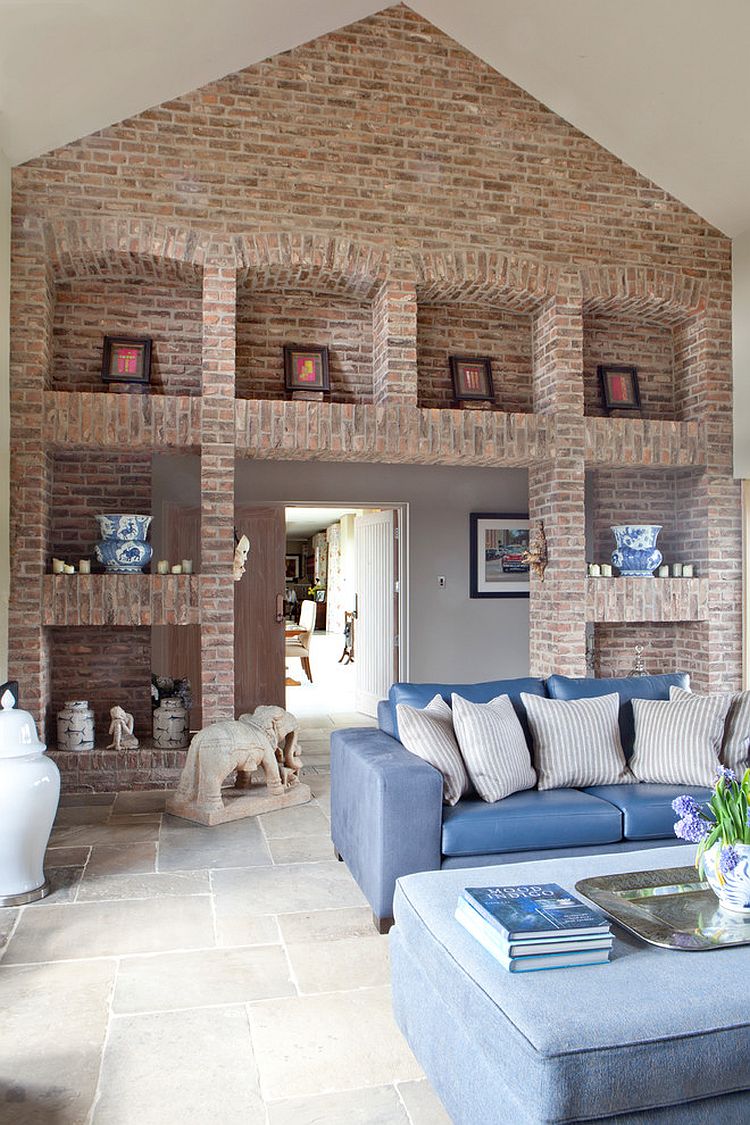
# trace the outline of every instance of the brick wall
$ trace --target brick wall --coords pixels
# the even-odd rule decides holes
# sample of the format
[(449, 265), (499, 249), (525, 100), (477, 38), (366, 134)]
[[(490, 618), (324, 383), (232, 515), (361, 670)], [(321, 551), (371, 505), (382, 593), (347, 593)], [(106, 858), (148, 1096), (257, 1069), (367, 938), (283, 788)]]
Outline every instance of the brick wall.
[(287, 344), (314, 344), (329, 346), (330, 399), (337, 402), (372, 402), (372, 309), (370, 303), (339, 295), (307, 293), (303, 290), (286, 289), (275, 292), (261, 292), (243, 288), (238, 291), (237, 317), (236, 380), (237, 396), (245, 398), (276, 399), (285, 397), (283, 346)]
[(202, 313), (200, 287), (149, 279), (84, 278), (58, 284), (55, 289), (55, 299), (50, 383), (53, 389), (75, 391), (108, 391), (101, 377), (103, 336), (121, 334), (152, 337), (151, 393), (190, 395), (200, 394), (200, 380)]
[(705, 691), (710, 687), (704, 656), (708, 641), (708, 624), (704, 622), (595, 624), (594, 629), (594, 642), (598, 676), (628, 676), (633, 666), (636, 645), (642, 645), (644, 666), (649, 674), (658, 674), (678, 671), (690, 673), (692, 690)]
[(491, 358), (496, 407), (506, 412), (531, 412), (532, 405), (531, 316), (470, 304), (430, 305), (419, 303), (417, 319), (418, 404), (425, 407), (444, 407), (453, 405), (453, 393), (449, 360), (450, 355), (487, 356)]
[[(674, 345), (673, 330), (666, 325), (640, 323), (628, 318), (599, 315), (584, 317), (583, 353), (585, 410), (587, 415), (606, 416), (597, 368), (599, 364), (636, 366), (638, 370), (641, 410), (637, 417), (667, 420), (676, 420), (674, 385)], [(609, 417), (632, 417), (633, 411), (612, 411)]]
[(93, 571), (104, 569), (94, 559), (94, 544), (100, 538), (95, 515), (122, 512), (145, 514), (151, 513), (151, 454), (143, 451), (109, 452), (90, 451), (85, 454), (71, 450), (56, 452), (53, 459), (52, 508), (49, 555), (60, 557), (77, 565), (79, 558), (91, 558)]

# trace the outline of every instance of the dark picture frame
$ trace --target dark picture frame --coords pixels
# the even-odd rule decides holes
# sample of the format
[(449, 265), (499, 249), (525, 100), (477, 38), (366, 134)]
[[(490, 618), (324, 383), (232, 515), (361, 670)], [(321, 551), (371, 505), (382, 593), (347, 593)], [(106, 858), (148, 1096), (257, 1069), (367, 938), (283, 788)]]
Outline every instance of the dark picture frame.
[(494, 389), (490, 357), (482, 356), (450, 355), (450, 363), (454, 397), (456, 401), (494, 401)]
[(151, 374), (152, 339), (138, 336), (104, 335), (102, 365), (102, 380), (106, 383), (121, 383), (150, 385)]
[(285, 554), (285, 575), (286, 581), (291, 582), (299, 580), (301, 576), (301, 570), (302, 558), (301, 554)]
[(315, 391), (327, 394), (330, 390), (329, 361), (329, 350), (327, 346), (309, 345), (284, 345), (284, 358), (285, 388), (288, 391)]
[(472, 512), (470, 516), (470, 598), (529, 598), (529, 564), (522, 561), (521, 556), (528, 550), (531, 531), (531, 522), (527, 513), (494, 513)]
[(641, 409), (640, 391), (637, 368), (633, 366), (610, 364), (597, 366), (597, 371), (602, 391), (605, 409), (609, 411), (616, 410), (631, 410), (636, 411)]

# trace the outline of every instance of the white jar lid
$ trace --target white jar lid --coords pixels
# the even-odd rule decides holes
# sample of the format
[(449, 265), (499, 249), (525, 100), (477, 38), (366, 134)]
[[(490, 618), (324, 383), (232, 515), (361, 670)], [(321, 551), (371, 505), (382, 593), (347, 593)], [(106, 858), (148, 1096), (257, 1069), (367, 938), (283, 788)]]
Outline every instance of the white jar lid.
[(15, 699), (11, 691), (7, 689), (0, 700), (2, 707), (0, 711), (0, 759), (21, 757), (45, 752), (46, 746), (39, 740), (35, 721), (29, 712), (14, 707)]

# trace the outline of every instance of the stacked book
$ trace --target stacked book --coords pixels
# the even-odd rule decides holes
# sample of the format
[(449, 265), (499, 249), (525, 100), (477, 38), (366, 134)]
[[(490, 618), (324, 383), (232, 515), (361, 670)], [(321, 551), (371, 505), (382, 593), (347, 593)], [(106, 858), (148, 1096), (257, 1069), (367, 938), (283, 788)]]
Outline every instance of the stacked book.
[(556, 884), (466, 888), (459, 897), (455, 919), (509, 972), (523, 972), (600, 964), (608, 961), (613, 939), (606, 916), (583, 902)]

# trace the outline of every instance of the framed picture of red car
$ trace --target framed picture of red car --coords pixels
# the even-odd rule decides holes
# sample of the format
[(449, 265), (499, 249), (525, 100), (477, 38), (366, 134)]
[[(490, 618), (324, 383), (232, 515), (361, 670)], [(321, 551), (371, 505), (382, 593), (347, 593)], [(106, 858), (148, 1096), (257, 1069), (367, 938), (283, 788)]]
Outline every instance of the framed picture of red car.
[(324, 346), (308, 345), (285, 345), (284, 351), (285, 387), (287, 391), (316, 391), (325, 393), (330, 391), (328, 348)]
[(489, 513), (470, 513), (470, 598), (523, 598), (529, 596), (529, 564), (525, 560), (529, 545), (530, 521), (527, 514)]
[(494, 401), (494, 390), (491, 369), (491, 360), (487, 357), (457, 356), (450, 356), (450, 363), (454, 395), (455, 401)]
[(146, 385), (150, 384), (152, 339), (144, 337), (116, 336), (104, 336), (102, 367), (102, 380), (106, 383), (126, 383)]
[(609, 411), (616, 410), (640, 410), (641, 406), (637, 367), (618, 365), (599, 365), (597, 369), (603, 395), (605, 408)]

